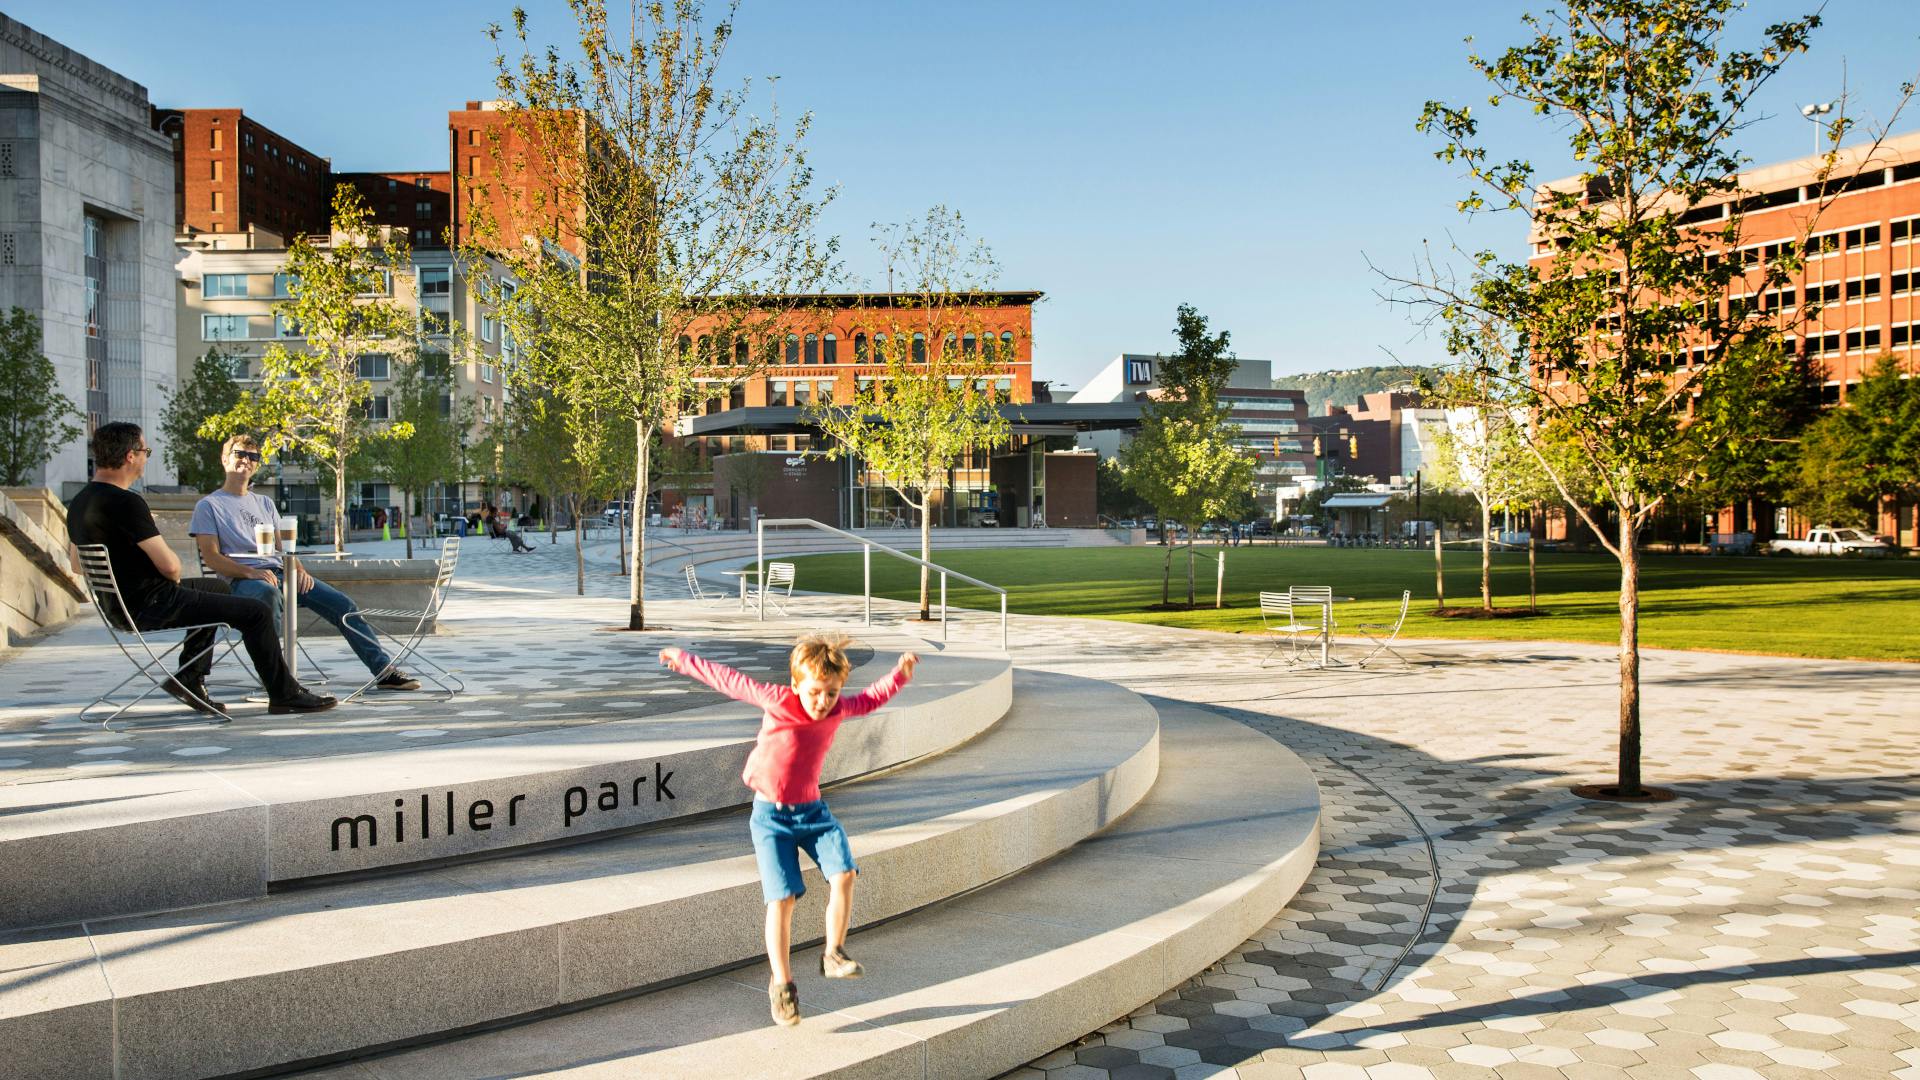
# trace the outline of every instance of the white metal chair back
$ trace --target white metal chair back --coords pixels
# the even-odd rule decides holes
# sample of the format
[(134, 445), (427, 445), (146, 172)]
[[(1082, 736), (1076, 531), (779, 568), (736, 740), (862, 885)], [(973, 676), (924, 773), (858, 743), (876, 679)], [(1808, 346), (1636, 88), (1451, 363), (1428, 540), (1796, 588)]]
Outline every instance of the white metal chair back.
[[(373, 633), (376, 645), (382, 637), (395, 646), (389, 650), (393, 669), (399, 669), (411, 659), (425, 666), (413, 673), (420, 679), (432, 684), (450, 699), (465, 691), (464, 680), (420, 651), (419, 646), (442, 612), (456, 568), (461, 547), (461, 537), (446, 536), (438, 559), (434, 585), (425, 607), (420, 609), (393, 609), (373, 608), (361, 609), (360, 613)], [(411, 620), (414, 625), (398, 634), (390, 633), (373, 623), (371, 619), (381, 619), (402, 624)], [(354, 701), (376, 686), (381, 673), (376, 674), (344, 700)]]
[(1363, 667), (1382, 652), (1390, 652), (1404, 664), (1411, 667), (1411, 662), (1391, 646), (1403, 626), (1409, 610), (1411, 590), (1403, 590), (1398, 616), (1393, 623), (1359, 623), (1356, 628), (1373, 642), (1373, 647), (1357, 665)]
[[(1258, 595), (1264, 631), (1280, 638), (1262, 660), (1262, 667), (1284, 646), (1291, 646), (1288, 663), (1296, 663), (1300, 657), (1299, 639), (1303, 634), (1318, 637), (1322, 628), (1323, 610), (1312, 610), (1316, 605), (1300, 605), (1287, 593), (1263, 591)], [(1310, 614), (1310, 621), (1302, 621), (1302, 614)]]
[(704, 602), (710, 598), (698, 577), (695, 567), (691, 564), (687, 564), (683, 568), (684, 579), (691, 598), (697, 601)]
[[(169, 661), (175, 652), (182, 649), (193, 630), (224, 629), (224, 624), (214, 623), (174, 626), (161, 633), (182, 633), (182, 639), (157, 651), (136, 624), (117, 581), (107, 549), (103, 544), (76, 545), (81, 559), (81, 569), (91, 598), (116, 645), (134, 667), (134, 672), (81, 709), (79, 718), (89, 721), (94, 710), (113, 704), (114, 694), (144, 675), (150, 684), (146, 690), (116, 708), (100, 722), (105, 730), (112, 730), (112, 722), (157, 691), (170, 679)], [(234, 651), (238, 642), (228, 641), (216, 659)], [(217, 638), (205, 651), (210, 653), (222, 648)], [(226, 723), (226, 717), (219, 716), (207, 722)], [(138, 647), (129, 649), (128, 638)]]
[(106, 546), (95, 544), (78, 546), (84, 577), (96, 608), (109, 629), (124, 632), (137, 632), (130, 612), (118, 587)]
[(1297, 602), (1302, 601), (1320, 604), (1326, 604), (1331, 602), (1332, 590), (1330, 586), (1296, 586), (1289, 586), (1288, 595)]
[(795, 565), (791, 563), (776, 562), (768, 564), (768, 571), (767, 584), (771, 587), (777, 587), (785, 586), (790, 594), (795, 576)]

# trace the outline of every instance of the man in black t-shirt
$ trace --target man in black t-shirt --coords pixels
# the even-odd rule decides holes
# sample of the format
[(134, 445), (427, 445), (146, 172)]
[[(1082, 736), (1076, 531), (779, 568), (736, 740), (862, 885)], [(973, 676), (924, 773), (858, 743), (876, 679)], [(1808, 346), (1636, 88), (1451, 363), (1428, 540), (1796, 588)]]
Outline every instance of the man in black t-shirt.
[[(300, 686), (284, 663), (271, 609), (257, 600), (233, 596), (219, 579), (181, 579), (181, 562), (164, 541), (144, 499), (128, 489), (139, 479), (152, 452), (137, 425), (115, 421), (98, 427), (89, 444), (95, 463), (94, 479), (68, 502), (68, 531), (74, 546), (104, 544), (127, 616), (140, 631), (155, 631), (184, 626), (223, 623), (238, 631), (267, 691), (270, 713), (311, 712), (332, 708), (337, 702), (330, 696), (316, 695)], [(208, 697), (204, 681), (212, 665), (215, 631), (210, 628), (191, 632), (182, 647), (183, 664), (174, 676), (161, 685), (166, 692), (199, 711), (224, 714), (226, 707)], [(106, 611), (109, 621), (122, 622), (121, 611)], [(80, 565), (77, 549), (72, 555), (75, 567)]]

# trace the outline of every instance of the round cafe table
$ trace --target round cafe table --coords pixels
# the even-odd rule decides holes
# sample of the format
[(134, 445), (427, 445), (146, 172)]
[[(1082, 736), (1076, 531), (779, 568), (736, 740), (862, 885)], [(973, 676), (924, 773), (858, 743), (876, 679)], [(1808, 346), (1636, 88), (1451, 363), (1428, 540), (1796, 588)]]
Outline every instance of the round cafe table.
[(747, 610), (748, 582), (749, 578), (758, 579), (760, 571), (754, 568), (741, 568), (743, 569), (721, 571), (725, 576), (736, 576), (739, 580), (739, 599), (740, 609), (743, 613)]
[(289, 671), (298, 673), (298, 592), (297, 583), (300, 558), (317, 559), (340, 559), (352, 557), (353, 553), (309, 550), (305, 552), (289, 549), (281, 552), (282, 568), (280, 576), (283, 601), (283, 623), (281, 635), (284, 655)]

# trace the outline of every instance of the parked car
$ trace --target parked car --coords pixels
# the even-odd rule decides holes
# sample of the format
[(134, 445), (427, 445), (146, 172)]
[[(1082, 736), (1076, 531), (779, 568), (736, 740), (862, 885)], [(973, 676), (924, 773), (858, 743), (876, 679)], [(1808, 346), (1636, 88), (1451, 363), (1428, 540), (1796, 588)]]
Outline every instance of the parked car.
[(1773, 541), (1768, 549), (1775, 555), (1836, 556), (1873, 557), (1886, 555), (1889, 549), (1878, 537), (1858, 529), (1816, 526), (1801, 540), (1786, 539)]

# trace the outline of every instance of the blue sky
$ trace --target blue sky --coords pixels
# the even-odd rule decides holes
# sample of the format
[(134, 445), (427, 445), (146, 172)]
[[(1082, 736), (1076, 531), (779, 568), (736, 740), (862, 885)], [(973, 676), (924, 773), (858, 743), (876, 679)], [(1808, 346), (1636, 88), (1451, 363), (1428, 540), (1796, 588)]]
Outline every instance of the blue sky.
[[(868, 224), (914, 217), (937, 202), (959, 209), (1003, 264), (1003, 285), (1048, 292), (1036, 315), (1036, 376), (1075, 386), (1117, 353), (1167, 349), (1177, 303), (1191, 302), (1232, 334), (1237, 353), (1292, 371), (1439, 358), (1436, 344), (1417, 338), (1405, 314), (1380, 302), (1367, 260), (1405, 270), (1426, 241), (1520, 251), (1522, 223), (1508, 218), (1465, 221), (1452, 208), (1464, 186), (1412, 126), (1424, 100), (1476, 101), (1485, 94), (1464, 61), (1469, 34), (1488, 52), (1520, 40), (1519, 13), (1544, 1), (1197, 4), (748, 0), (728, 62), (734, 76), (775, 76), (782, 110), (815, 114), (811, 148), (817, 177), (840, 190), (827, 218), (857, 279), (876, 275)], [(236, 107), (347, 170), (445, 168), (445, 112), (491, 93), (491, 48), (480, 29), (511, 3), (158, 4), (117, 0), (10, 0), (8, 14), (145, 84), (157, 105)], [(1812, 134), (1796, 109), (1851, 88), (1857, 116), (1885, 118), (1901, 82), (1920, 73), (1920, 4), (1910, 0), (1830, 0), (1812, 52), (1795, 59), (1760, 99), (1762, 118), (1741, 134), (1742, 149), (1762, 163), (1808, 153)], [(1514, 114), (1493, 127), (1501, 153), (1533, 159), (1548, 177), (1574, 172), (1553, 127)], [(1737, 24), (1734, 41), (1752, 41), (1761, 26), (1812, 6), (1757, 0)], [(571, 23), (559, 0), (529, 0), (535, 27), (561, 36)], [(1902, 117), (1897, 130), (1920, 130), (1920, 106)]]

